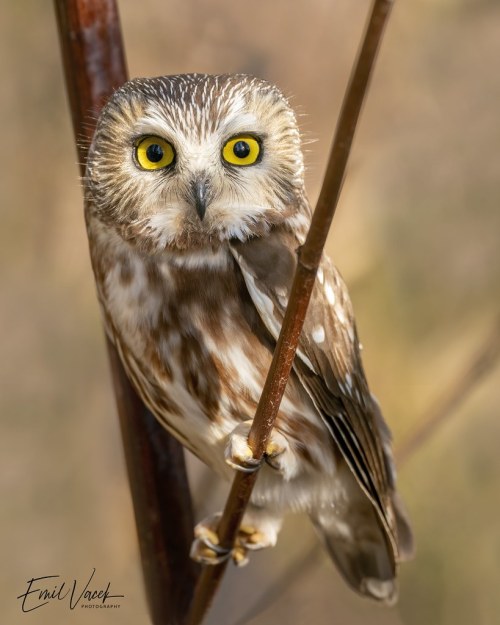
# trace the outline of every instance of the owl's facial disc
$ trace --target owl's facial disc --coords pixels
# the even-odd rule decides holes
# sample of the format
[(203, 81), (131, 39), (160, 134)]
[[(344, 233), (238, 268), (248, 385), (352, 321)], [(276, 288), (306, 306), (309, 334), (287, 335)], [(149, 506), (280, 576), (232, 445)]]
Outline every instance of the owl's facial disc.
[(100, 118), (88, 161), (86, 184), (98, 217), (115, 228), (123, 238), (146, 252), (181, 251), (217, 246), (235, 238), (244, 241), (250, 237), (263, 236), (274, 226), (282, 223), (304, 209), (303, 164), (299, 134), (294, 115), (286, 100), (275, 86), (249, 76), (238, 75), (230, 76), (187, 75), (132, 80), (114, 93)]

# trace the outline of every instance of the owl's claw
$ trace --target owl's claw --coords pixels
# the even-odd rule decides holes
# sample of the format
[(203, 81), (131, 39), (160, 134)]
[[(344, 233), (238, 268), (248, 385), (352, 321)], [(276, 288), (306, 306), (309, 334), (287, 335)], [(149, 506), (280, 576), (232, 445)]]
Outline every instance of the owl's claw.
[(253, 453), (248, 444), (248, 437), (251, 427), (252, 421), (245, 421), (236, 426), (228, 437), (228, 441), (225, 450), (225, 462), (234, 469), (246, 473), (252, 473), (259, 469), (262, 461), (254, 458)]
[(221, 553), (220, 553), (211, 547), (207, 546), (206, 542), (200, 539), (195, 539), (192, 544), (190, 554), (191, 559), (202, 564), (211, 565), (217, 565), (227, 560), (231, 554), (231, 550)]
[(252, 526), (242, 525), (239, 530), (238, 540), (238, 544), (242, 546), (247, 550), (253, 551), (263, 549), (274, 545), (275, 541), (273, 540), (263, 532)]
[(239, 457), (236, 461), (233, 457), (227, 458), (226, 456), (225, 462), (232, 468), (238, 471), (245, 473), (252, 473), (258, 470), (262, 463), (262, 461), (257, 460), (250, 456), (250, 458), (246, 458), (245, 460), (241, 460)]
[[(262, 460), (255, 459), (251, 449), (248, 444), (248, 438), (252, 421), (246, 421), (241, 423), (233, 430), (229, 436), (225, 451), (225, 463), (235, 469), (247, 473), (251, 473), (257, 470), (262, 464)], [(277, 431), (273, 430), (263, 458), (269, 466), (283, 473), (284, 471), (280, 458), (288, 448), (288, 443), (285, 437)]]
[(190, 557), (194, 560), (201, 563), (211, 565), (216, 565), (228, 559), (231, 554), (231, 550), (220, 547), (217, 531), (217, 527), (221, 517), (220, 513), (211, 516), (196, 525), (194, 529), (195, 538), (192, 545), (190, 553)]
[(217, 527), (220, 521), (221, 514), (219, 513), (209, 517), (195, 526), (194, 533), (196, 539), (198, 539), (209, 548), (218, 553), (220, 553), (222, 549), (219, 544), (219, 538), (217, 532)]
[(241, 525), (234, 546), (231, 550), (220, 546), (217, 531), (217, 527), (221, 517), (221, 513), (217, 513), (197, 524), (194, 531), (195, 537), (189, 554), (192, 559), (205, 565), (217, 565), (231, 558), (237, 567), (242, 567), (249, 563), (248, 552), (262, 549), (274, 545), (276, 541), (275, 533), (268, 535), (263, 531), (249, 525)]
[(271, 438), (266, 448), (265, 459), (266, 463), (274, 469), (283, 474), (286, 473), (285, 465), (284, 463), (286, 456), (285, 452), (290, 448), (284, 435), (274, 430), (272, 430)]

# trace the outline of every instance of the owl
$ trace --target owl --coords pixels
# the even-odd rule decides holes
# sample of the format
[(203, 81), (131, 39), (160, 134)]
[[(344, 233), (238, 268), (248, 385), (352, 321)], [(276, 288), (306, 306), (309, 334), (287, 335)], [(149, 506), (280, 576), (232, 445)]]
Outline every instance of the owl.
[[(304, 242), (312, 214), (304, 188), (304, 169), (301, 141), (295, 115), (279, 88), (252, 76), (191, 74), (131, 80), (113, 94), (99, 118), (89, 153), (85, 178), (86, 218), (92, 263), (106, 331), (117, 349), (131, 383), (157, 419), (188, 449), (221, 476), (230, 480), (234, 470), (251, 471), (256, 468), (248, 442), (248, 435), (283, 320), (297, 261), (297, 250)], [(248, 551), (275, 545), (285, 512), (306, 512), (343, 577), (356, 592), (381, 602), (393, 602), (397, 595), (397, 567), (412, 551), (412, 534), (396, 489), (389, 431), (365, 378), (353, 312), (346, 286), (331, 260), (323, 255), (292, 370), (252, 497), (232, 555), (236, 563), (246, 563)], [(216, 563), (229, 555), (219, 546), (216, 528), (219, 517), (215, 515), (197, 525), (192, 555), (201, 562)]]

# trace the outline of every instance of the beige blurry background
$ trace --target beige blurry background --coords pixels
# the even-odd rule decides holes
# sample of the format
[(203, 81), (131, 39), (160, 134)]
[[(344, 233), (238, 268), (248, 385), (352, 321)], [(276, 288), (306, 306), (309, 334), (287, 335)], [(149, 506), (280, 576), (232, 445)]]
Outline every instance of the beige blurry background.
[[(3, 0), (0, 10), (0, 52), (2, 143), (0, 154), (2, 225), (0, 229), (1, 463), (0, 622), (10, 625), (147, 624), (131, 507), (86, 244), (77, 169), (51, 2)], [(499, 308), (500, 250), (500, 5), (493, 0), (420, 0), (396, 3), (358, 135), (329, 248), (349, 284), (356, 309), (368, 375), (394, 433), (396, 447), (405, 440), (489, 332)], [(433, 625), (500, 624), (499, 370), (498, 366), (465, 400), (447, 424), (400, 469), (400, 488), (410, 509), (418, 544), (418, 558), (402, 568), (400, 604), (392, 610), (375, 607), (348, 592), (326, 558), (319, 559), (272, 605), (250, 623)], [(367, 0), (328, 0), (258, 2), (121, 0), (120, 6), (131, 76), (188, 72), (252, 72), (279, 84), (302, 114), (301, 124), (307, 144), (308, 189), (315, 200), (343, 90), (368, 7)], [(288, 521), (277, 549), (256, 556), (246, 570), (229, 575), (209, 623), (232, 625), (315, 538), (305, 519)], [(52, 604), (26, 616), (16, 600), (30, 577), (57, 573), (68, 579), (87, 577), (96, 566), (98, 581), (112, 581), (112, 590), (125, 594), (120, 610), (69, 611), (66, 606)], [(217, 501), (197, 496), (199, 517), (216, 508)]]

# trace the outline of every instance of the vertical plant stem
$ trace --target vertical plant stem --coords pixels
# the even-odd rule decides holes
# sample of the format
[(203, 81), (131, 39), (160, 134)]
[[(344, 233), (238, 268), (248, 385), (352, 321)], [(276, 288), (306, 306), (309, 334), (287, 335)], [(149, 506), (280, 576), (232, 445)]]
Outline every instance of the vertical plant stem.
[[(249, 443), (255, 458), (260, 459), (266, 447), (290, 373), (314, 283), (316, 273), (337, 204), (354, 135), (381, 40), (393, 2), (389, 0), (374, 0), (361, 48), (351, 76), (342, 107), (328, 163), (325, 177), (306, 241), (299, 253), (298, 264), (287, 309), (275, 351), (249, 436)], [(258, 474), (236, 473), (218, 529), (220, 544), (227, 549), (232, 547)], [(214, 597), (227, 565), (227, 561), (215, 566), (205, 566), (198, 582), (188, 620), (189, 625), (197, 625), (201, 623)]]
[[(154, 625), (168, 625), (182, 622), (189, 606), (197, 576), (197, 567), (189, 557), (194, 522), (182, 447), (159, 424), (141, 401), (126, 376), (117, 352), (108, 339), (107, 345), (138, 534), (142, 565), (150, 614)], [(81, 175), (84, 175), (87, 152), (93, 133), (96, 119), (104, 102), (127, 78), (125, 59), (117, 7), (114, 0), (54, 0), (67, 88), (79, 158)]]

